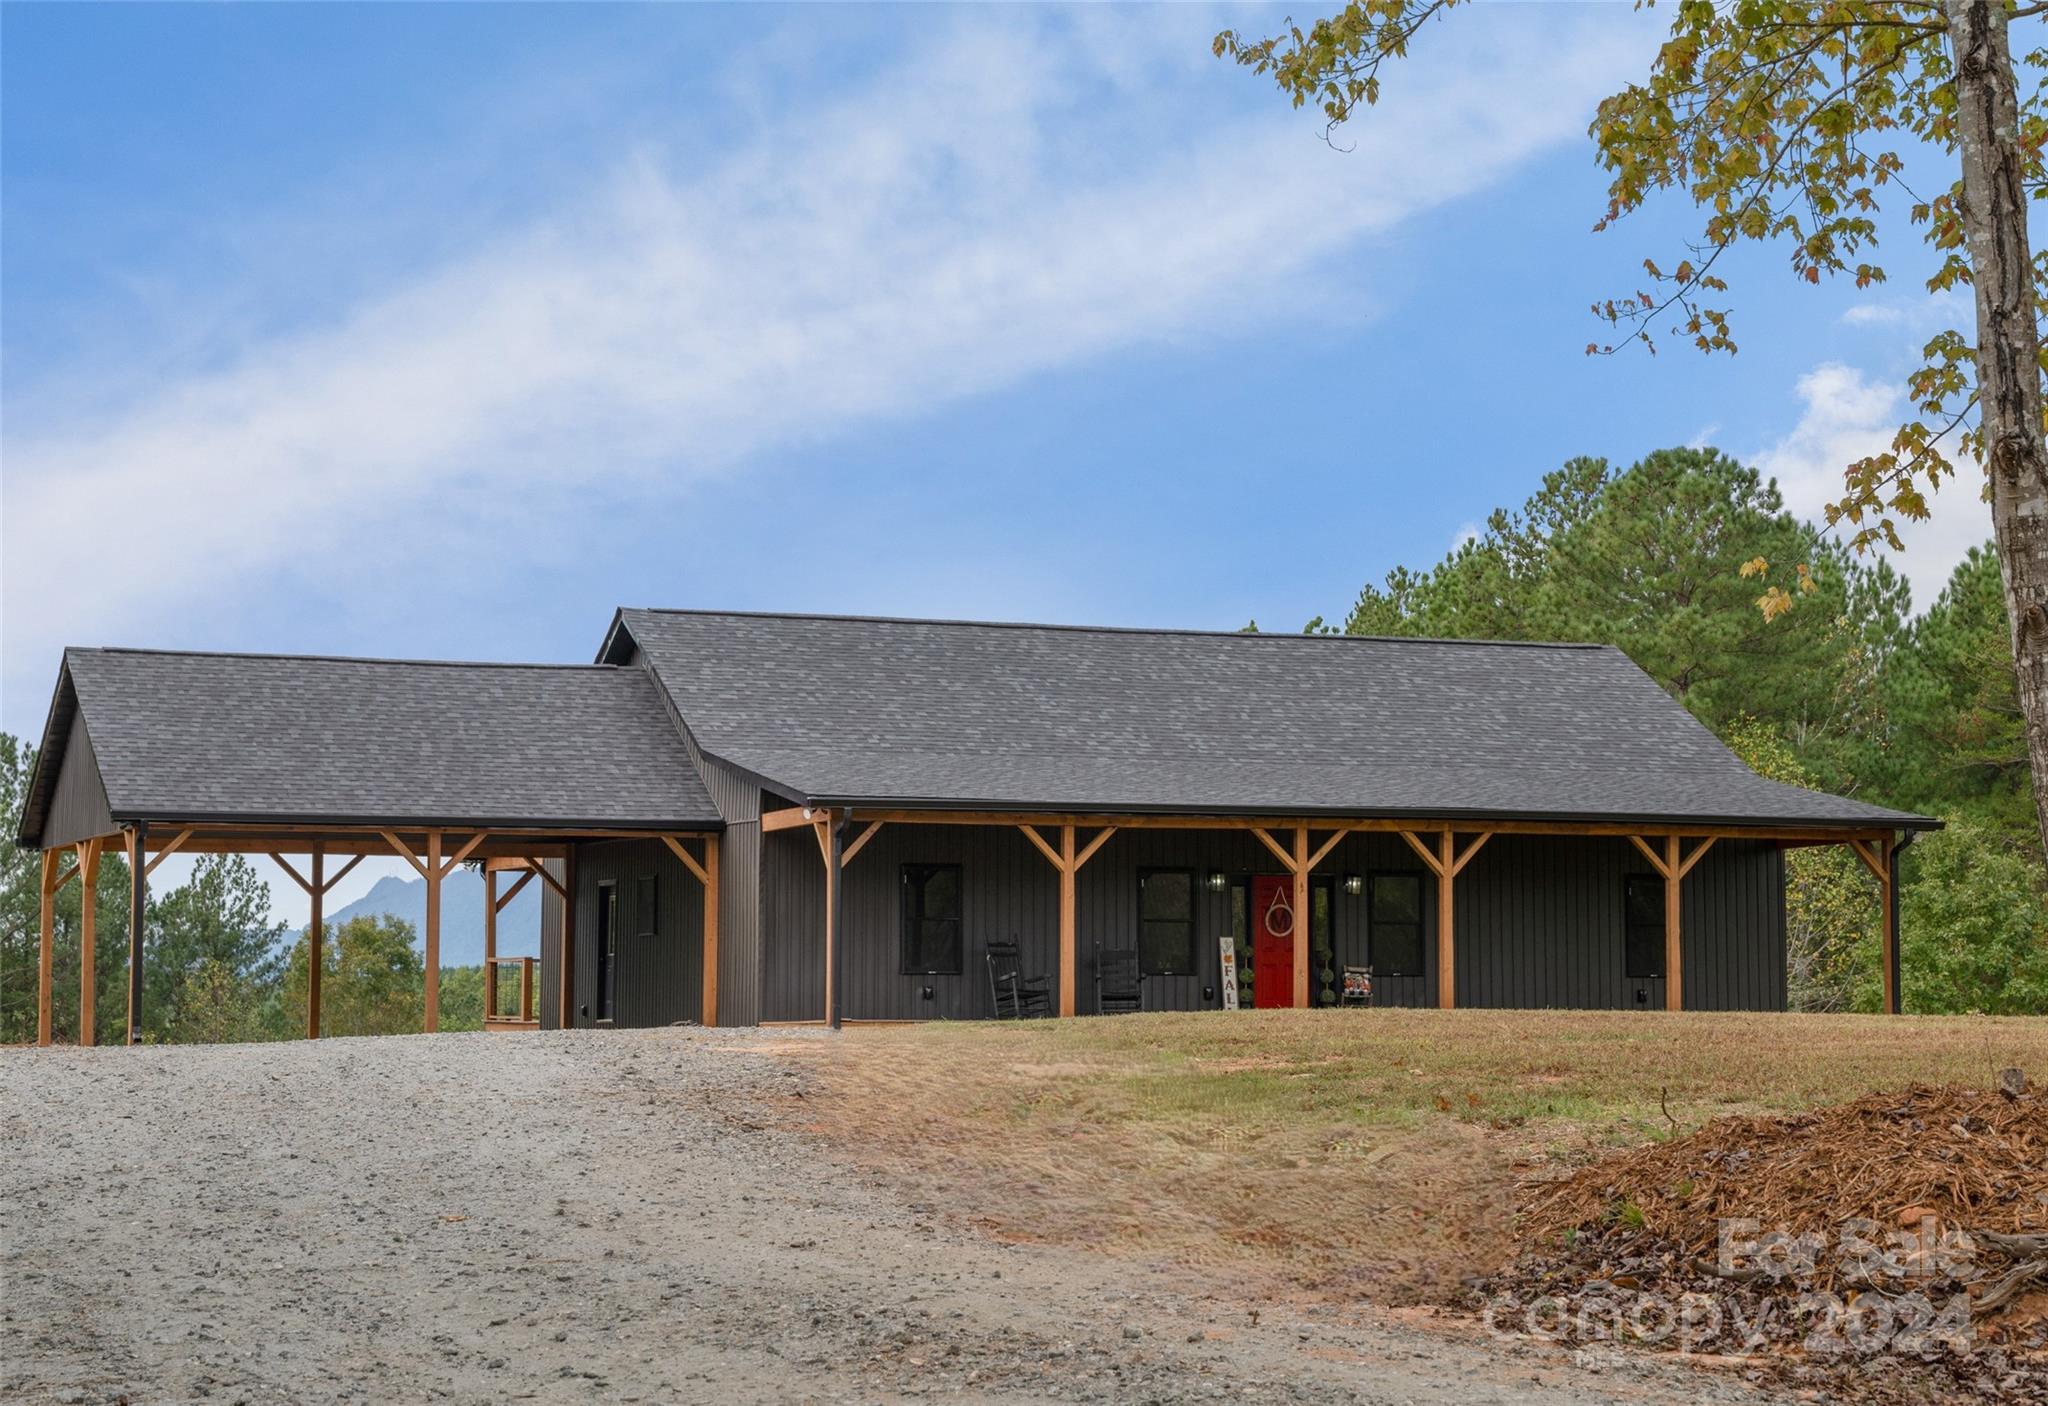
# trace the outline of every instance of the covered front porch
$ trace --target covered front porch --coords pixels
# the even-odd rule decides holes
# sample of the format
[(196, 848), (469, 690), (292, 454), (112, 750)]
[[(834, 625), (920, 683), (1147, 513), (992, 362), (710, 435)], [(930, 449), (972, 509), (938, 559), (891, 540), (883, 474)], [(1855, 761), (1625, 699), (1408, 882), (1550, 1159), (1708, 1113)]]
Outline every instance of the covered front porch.
[(852, 807), (784, 807), (763, 813), (764, 1019), (809, 1022), (983, 1017), (1000, 1013), (991, 985), (991, 947), (1046, 984), (1045, 1013), (1070, 1017), (1110, 1008), (1103, 998), (1104, 958), (1119, 972), (1136, 962), (1142, 1009), (1207, 1009), (1236, 1004), (1305, 1007), (1343, 1004), (1346, 969), (1370, 969), (1375, 1005), (1641, 1009), (1782, 1009), (1785, 1001), (1783, 851), (1797, 845), (1849, 846), (1877, 880), (1885, 1009), (1897, 1011), (1897, 833), (1813, 827), (1602, 823), (1531, 819), (1038, 813)]

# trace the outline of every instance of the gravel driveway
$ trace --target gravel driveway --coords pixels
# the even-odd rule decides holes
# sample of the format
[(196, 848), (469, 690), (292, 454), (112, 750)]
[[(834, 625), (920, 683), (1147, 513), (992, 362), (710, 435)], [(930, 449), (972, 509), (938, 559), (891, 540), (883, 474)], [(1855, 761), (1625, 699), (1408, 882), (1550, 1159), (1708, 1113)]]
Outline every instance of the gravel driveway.
[(1550, 1353), (1419, 1327), (1367, 1312), (1306, 1319), (1196, 1290), (1164, 1273), (1084, 1253), (994, 1244), (844, 1167), (773, 1115), (804, 1094), (802, 1074), (776, 1051), (813, 1034), (670, 1031), (347, 1039), (260, 1046), (0, 1052), (0, 1399), (25, 1402), (687, 1402), (956, 1400), (1413, 1402), (1424, 1406), (1762, 1400), (1726, 1378), (1637, 1359), (1593, 1372)]

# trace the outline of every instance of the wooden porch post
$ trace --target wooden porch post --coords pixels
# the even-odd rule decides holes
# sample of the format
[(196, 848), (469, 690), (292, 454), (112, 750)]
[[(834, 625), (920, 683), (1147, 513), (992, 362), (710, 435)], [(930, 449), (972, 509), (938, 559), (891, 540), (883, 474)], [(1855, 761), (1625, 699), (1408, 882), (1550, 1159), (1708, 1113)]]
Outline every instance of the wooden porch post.
[(1059, 875), (1059, 1016), (1072, 1018), (1077, 1012), (1078, 969), (1076, 834), (1075, 825), (1065, 823), (1061, 828)]
[(1438, 889), (1437, 920), (1438, 1004), (1440, 1009), (1451, 1010), (1457, 1007), (1455, 952), (1455, 886), (1454, 833), (1448, 828), (1440, 834), (1437, 863)]
[(498, 1015), (497, 926), (497, 886), (496, 871), (486, 866), (484, 881), (484, 1018), (489, 1019)]
[(844, 822), (836, 817), (827, 822), (826, 968), (826, 1001), (827, 1023), (834, 1030), (841, 1029), (843, 1017), (843, 964), (839, 952), (843, 921), (843, 848)]
[(1294, 831), (1292, 868), (1293, 936), (1293, 988), (1291, 1001), (1294, 1008), (1305, 1009), (1311, 1005), (1310, 954), (1309, 930), (1310, 926), (1308, 828), (1299, 824)]
[(700, 1023), (708, 1027), (718, 1024), (718, 976), (720, 921), (720, 842), (718, 836), (710, 835), (705, 838), (704, 879), (703, 883), (702, 972)]
[(1897, 1015), (1901, 1009), (1898, 975), (1898, 914), (1897, 905), (1898, 853), (1894, 836), (1888, 833), (1869, 840), (1851, 837), (1848, 845), (1877, 881), (1880, 892), (1880, 953), (1884, 1012)]
[(80, 951), (80, 1012), (78, 1044), (87, 1047), (95, 1045), (96, 945), (96, 881), (103, 839), (95, 838), (80, 843), (77, 848), (81, 895)]
[(1116, 832), (1117, 826), (1103, 825), (1086, 845), (1077, 848), (1076, 825), (1063, 821), (1060, 826), (1060, 844), (1056, 849), (1030, 824), (1021, 824), (1016, 827), (1055, 869), (1059, 877), (1058, 919), (1059, 935), (1059, 992), (1058, 1015), (1072, 1018), (1078, 1011), (1077, 875), (1079, 871)]
[(1666, 1010), (1675, 1012), (1683, 1010), (1683, 949), (1681, 929), (1681, 890), (1683, 871), (1680, 861), (1680, 839), (1675, 833), (1666, 836), (1664, 857), (1665, 873), (1665, 928)]
[(128, 1044), (140, 1044), (142, 1037), (144, 960), (147, 896), (147, 872), (145, 856), (147, 823), (140, 821), (125, 833), (131, 883), (127, 1040)]
[(322, 979), (324, 967), (324, 897), (327, 887), (322, 846), (315, 841), (310, 857), (308, 944), (307, 1039), (319, 1038), (321, 1021)]
[(427, 833), (425, 933), (424, 938), (425, 967), (424, 980), (424, 1029), (427, 1034), (438, 1031), (439, 968), (440, 958), (439, 928), (442, 867), (442, 832), (434, 828)]
[(38, 1047), (48, 1047), (52, 1042), (54, 931), (54, 899), (56, 891), (59, 861), (55, 850), (45, 849), (41, 855), (40, 943), (38, 977)]
[(1666, 834), (1661, 854), (1641, 836), (1632, 834), (1627, 837), (1665, 882), (1665, 974), (1667, 1011), (1683, 1011), (1683, 948), (1681, 926), (1681, 897), (1683, 880), (1716, 844), (1717, 836), (1703, 836), (1689, 854), (1682, 854), (1682, 840), (1676, 833)]

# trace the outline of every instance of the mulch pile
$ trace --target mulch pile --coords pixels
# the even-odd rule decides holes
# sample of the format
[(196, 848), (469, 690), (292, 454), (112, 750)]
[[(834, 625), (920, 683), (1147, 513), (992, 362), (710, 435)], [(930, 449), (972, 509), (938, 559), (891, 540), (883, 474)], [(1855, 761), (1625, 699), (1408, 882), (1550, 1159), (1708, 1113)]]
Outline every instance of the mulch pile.
[(1531, 1334), (1580, 1346), (1632, 1343), (1690, 1352), (1758, 1378), (1808, 1386), (1831, 1397), (1879, 1402), (1966, 1399), (2048, 1403), (2048, 1099), (2009, 1070), (1997, 1090), (1919, 1086), (1789, 1117), (1720, 1119), (1691, 1134), (1604, 1159), (1564, 1179), (1529, 1188), (1522, 1207), (1522, 1254), (1507, 1271), (1471, 1285), (1472, 1303), (1498, 1331)]

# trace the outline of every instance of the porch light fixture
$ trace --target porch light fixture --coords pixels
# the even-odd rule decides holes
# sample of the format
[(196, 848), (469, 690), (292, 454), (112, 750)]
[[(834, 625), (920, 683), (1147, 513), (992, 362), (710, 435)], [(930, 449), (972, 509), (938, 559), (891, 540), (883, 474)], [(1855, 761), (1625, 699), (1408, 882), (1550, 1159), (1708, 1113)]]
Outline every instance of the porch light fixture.
[(1222, 892), (1228, 888), (1228, 876), (1221, 871), (1211, 871), (1207, 877), (1207, 885), (1210, 890), (1216, 892)]
[(1364, 881), (1361, 875), (1353, 873), (1344, 876), (1343, 884), (1345, 892), (1352, 896), (1358, 896), (1362, 894), (1364, 889)]

